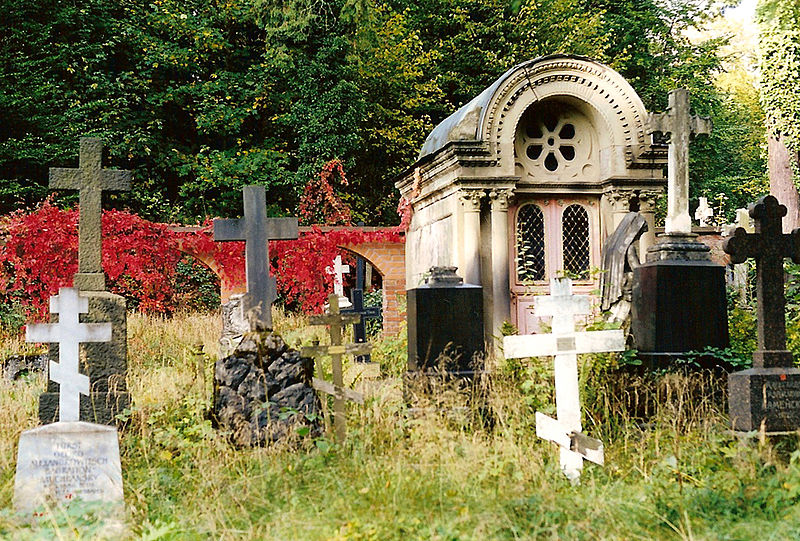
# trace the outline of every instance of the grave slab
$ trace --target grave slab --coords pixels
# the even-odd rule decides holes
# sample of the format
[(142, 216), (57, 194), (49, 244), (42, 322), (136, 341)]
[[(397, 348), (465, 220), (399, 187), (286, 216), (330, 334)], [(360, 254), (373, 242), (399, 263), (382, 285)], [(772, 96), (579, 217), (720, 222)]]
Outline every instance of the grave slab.
[(67, 505), (78, 500), (86, 502), (104, 502), (112, 513), (121, 513), (124, 507), (123, 488), (117, 430), (112, 427), (76, 421), (54, 423), (22, 432), (19, 444), (13, 503), (16, 510), (34, 517), (35, 510), (42, 505)]

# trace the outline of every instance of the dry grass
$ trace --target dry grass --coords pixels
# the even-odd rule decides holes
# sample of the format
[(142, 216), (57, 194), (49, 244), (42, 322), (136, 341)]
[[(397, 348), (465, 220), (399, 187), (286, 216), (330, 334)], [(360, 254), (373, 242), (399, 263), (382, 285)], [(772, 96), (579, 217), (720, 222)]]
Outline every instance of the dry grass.
[[(210, 377), (219, 328), (217, 317), (186, 314), (171, 320), (134, 315), (129, 321), (130, 369), (128, 381), (135, 405), (121, 443), (129, 535), (141, 539), (482, 539), (788, 539), (800, 532), (800, 469), (794, 436), (763, 445), (736, 439), (727, 430), (719, 377), (706, 373), (639, 376), (604, 368), (594, 359), (583, 360), (587, 431), (605, 440), (607, 468), (587, 465), (580, 487), (571, 486), (558, 471), (558, 453), (554, 446), (535, 437), (533, 413), (552, 406), (550, 361), (543, 359), (511, 364), (492, 359), (492, 372), (467, 390), (445, 381), (431, 394), (417, 393), (416, 410), (410, 410), (397, 391), (396, 379), (361, 406), (349, 405), (347, 443), (340, 447), (325, 438), (263, 449), (236, 450), (205, 418), (210, 396)], [(0, 385), (1, 505), (8, 508), (13, 490), (14, 451), (20, 431), (35, 425), (35, 403), (43, 381), (37, 379)], [(92, 519), (63, 512), (37, 530), (26, 528), (8, 510), (0, 514), (0, 537), (13, 538), (91, 538)], [(324, 329), (304, 329), (304, 319), (276, 315), (276, 325), (291, 342), (323, 338)], [(380, 344), (382, 360), (401, 355), (397, 340)]]

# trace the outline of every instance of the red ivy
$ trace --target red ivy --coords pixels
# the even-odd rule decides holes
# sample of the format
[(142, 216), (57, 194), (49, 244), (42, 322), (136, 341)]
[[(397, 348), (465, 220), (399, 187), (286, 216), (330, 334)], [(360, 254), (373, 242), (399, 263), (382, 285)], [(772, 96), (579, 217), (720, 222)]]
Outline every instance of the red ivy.
[(298, 209), (299, 217), (302, 224), (351, 225), (351, 210), (347, 205), (334, 191), (332, 182), (335, 176), (339, 177), (342, 186), (349, 186), (341, 161), (335, 158), (324, 165), (318, 177), (312, 178), (306, 185)]

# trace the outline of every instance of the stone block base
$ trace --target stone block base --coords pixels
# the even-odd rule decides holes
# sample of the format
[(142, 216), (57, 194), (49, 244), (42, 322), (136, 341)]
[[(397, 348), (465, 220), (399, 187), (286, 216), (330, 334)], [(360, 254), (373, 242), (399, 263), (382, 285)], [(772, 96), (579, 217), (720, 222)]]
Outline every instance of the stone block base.
[(708, 261), (676, 260), (657, 260), (645, 264), (634, 270), (631, 331), (634, 339), (634, 347), (657, 363), (677, 357), (686, 352), (701, 350), (707, 347), (724, 348), (729, 345), (724, 267)]
[[(111, 425), (116, 423), (115, 416), (121, 412), (130, 405), (130, 395), (126, 392), (93, 392), (88, 395), (80, 395), (80, 417), (82, 421), (100, 424)], [(52, 423), (58, 421), (59, 405), (59, 392), (46, 392), (40, 395), (39, 406), (39, 419), (44, 424)]]
[(742, 431), (762, 430), (766, 432), (780, 432), (797, 430), (800, 426), (800, 369), (788, 367), (775, 367), (773, 368), (754, 368), (730, 374), (728, 379), (729, 399), (729, 412), (733, 430)]

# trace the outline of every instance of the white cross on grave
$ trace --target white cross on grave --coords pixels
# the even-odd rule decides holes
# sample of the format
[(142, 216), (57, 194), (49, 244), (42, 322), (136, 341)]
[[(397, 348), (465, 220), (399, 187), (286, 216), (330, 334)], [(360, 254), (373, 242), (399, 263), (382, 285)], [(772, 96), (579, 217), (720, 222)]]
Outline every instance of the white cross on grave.
[(604, 461), (603, 445), (601, 441), (589, 437), (581, 433), (581, 411), (578, 380), (577, 353), (621, 351), (625, 349), (624, 331), (618, 330), (575, 332), (574, 316), (591, 314), (589, 297), (584, 295), (573, 295), (571, 279), (551, 279), (551, 295), (534, 297), (534, 316), (552, 316), (552, 334), (508, 336), (503, 339), (504, 352), (506, 359), (542, 356), (554, 356), (554, 364), (557, 419), (549, 417), (540, 412), (536, 412), (536, 432), (539, 437), (553, 441), (561, 447), (560, 462), (562, 470), (571, 481), (578, 482), (584, 459), (603, 465)]
[(334, 292), (339, 298), (339, 308), (348, 308), (352, 305), (348, 298), (344, 295), (344, 274), (347, 274), (351, 271), (349, 265), (343, 265), (341, 255), (337, 255), (333, 262), (333, 267), (329, 266), (326, 267), (326, 273), (334, 276)]
[(77, 288), (60, 288), (57, 296), (50, 297), (50, 312), (59, 315), (59, 322), (49, 324), (28, 324), (26, 330), (26, 342), (59, 343), (59, 362), (50, 361), (49, 368), (50, 378), (60, 385), (59, 402), (59, 421), (79, 421), (80, 394), (88, 395), (90, 391), (89, 377), (79, 372), (80, 343), (91, 342), (110, 342), (112, 335), (112, 323), (79, 323), (79, 314), (88, 312), (88, 298), (80, 295)]
[(709, 221), (714, 215), (713, 209), (708, 205), (707, 197), (699, 197), (699, 204), (695, 212), (695, 219), (699, 220), (699, 225), (702, 227), (709, 225)]

